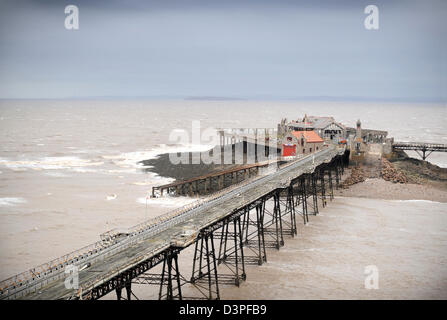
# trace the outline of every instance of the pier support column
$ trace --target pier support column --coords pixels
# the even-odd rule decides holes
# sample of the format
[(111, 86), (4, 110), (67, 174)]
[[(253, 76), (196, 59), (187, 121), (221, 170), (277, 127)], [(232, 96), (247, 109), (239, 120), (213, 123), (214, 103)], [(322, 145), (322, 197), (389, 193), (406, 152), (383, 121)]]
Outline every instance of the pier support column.
[[(203, 230), (196, 241), (194, 254), (193, 265), (191, 280), (191, 284), (201, 289), (200, 291), (207, 299), (211, 300), (216, 299), (216, 300), (220, 299), (219, 288), (219, 283), (213, 235), (212, 231)], [(208, 293), (202, 292), (206, 285), (208, 289)]]
[(337, 162), (335, 165), (335, 172), (336, 188), (338, 191), (340, 183), (339, 168)]
[(292, 184), (291, 184), (288, 189), (287, 193), (287, 202), (286, 211), (288, 211), (290, 215), (290, 219), (291, 229), (290, 231), (293, 238), (297, 233), (296, 219), (295, 206), (294, 189)]
[(279, 199), (280, 195), (278, 191), (273, 197), (274, 201), (273, 218), (275, 226), (276, 238), (276, 248), (279, 250), (282, 245), (283, 247), (284, 243), (283, 232), (282, 223), (282, 219), (280, 201)]
[(326, 200), (325, 180), (325, 170), (323, 169), (321, 169), (320, 173), (319, 171), (320, 183), (320, 192), (323, 208), (327, 205)]
[(132, 276), (131, 271), (127, 271), (117, 276), (116, 283), (116, 289), (115, 289), (117, 297), (117, 300), (123, 300), (122, 293), (122, 289), (125, 288), (126, 290), (126, 294), (127, 300), (131, 300), (131, 296), (132, 292), (131, 290)]
[(114, 290), (116, 290), (117, 300), (121, 300), (122, 298), (122, 288), (118, 288), (118, 287)]
[[(304, 192), (306, 196), (306, 208), (307, 214), (309, 210), (309, 205), (311, 208), (313, 216), (318, 214), (318, 197), (316, 183), (316, 175), (314, 171), (314, 173), (306, 175), (304, 181), (305, 179), (305, 192)], [(312, 197), (312, 201), (310, 202), (307, 200), (311, 197)]]
[(284, 245), (284, 235), (283, 222), (282, 217), (287, 214), (285, 209), (283, 214), (281, 210), (281, 202), (280, 197), (281, 189), (277, 189), (271, 194), (269, 200), (271, 198), (273, 207), (271, 212), (265, 205), (264, 209), (263, 232), (265, 236), (270, 240), (265, 240), (265, 246), (270, 248), (274, 248), (278, 250)]
[(304, 224), (307, 224), (309, 221), (308, 215), (307, 198), (307, 192), (306, 179), (303, 175), (300, 179), (300, 192), (302, 207), (302, 214), (304, 222)]
[(130, 301), (131, 299), (131, 293), (132, 295), (131, 286), (131, 282), (129, 281), (127, 285), (126, 283), (125, 289), (126, 287), (127, 300)]
[(260, 205), (256, 206), (257, 221), (257, 225), (258, 247), (258, 264), (262, 264), (263, 262), (267, 262), (267, 258), (265, 245), (264, 228), (264, 217), (265, 203), (265, 199)]
[(318, 206), (318, 199), (317, 180), (317, 175), (314, 171), (311, 176), (312, 183), (312, 187), (313, 205), (313, 214), (316, 215), (319, 213)]
[[(175, 299), (182, 300), (182, 296), (180, 280), (180, 274), (178, 264), (178, 255), (177, 251), (172, 251), (170, 250), (165, 253), (165, 257), (163, 262), (163, 266), (160, 285), (159, 296), (159, 300), (165, 299), (168, 300), (173, 300)], [(175, 290), (177, 292), (175, 295)]]
[(333, 185), (332, 176), (332, 172), (331, 168), (329, 168), (328, 173), (329, 190), (330, 201), (332, 201), (334, 197), (333, 192)]
[(256, 215), (252, 214), (253, 207), (249, 204), (244, 210), (245, 212), (243, 217), (244, 217), (242, 225), (244, 226), (242, 231), (244, 235), (243, 244), (246, 249), (244, 252), (244, 259), (246, 264), (255, 265), (261, 265), (267, 261), (266, 255), (264, 233), (264, 217), (265, 199), (263, 199), (254, 207)]
[(230, 273), (220, 274), (219, 272), (218, 276), (220, 283), (232, 284), (239, 286), (241, 281), (246, 281), (245, 264), (245, 260), (243, 246), (243, 235), (240, 215), (223, 223), (221, 230), (222, 231), (217, 233), (220, 237), (220, 241), (218, 257), (218, 265), (223, 264), (225, 265)]

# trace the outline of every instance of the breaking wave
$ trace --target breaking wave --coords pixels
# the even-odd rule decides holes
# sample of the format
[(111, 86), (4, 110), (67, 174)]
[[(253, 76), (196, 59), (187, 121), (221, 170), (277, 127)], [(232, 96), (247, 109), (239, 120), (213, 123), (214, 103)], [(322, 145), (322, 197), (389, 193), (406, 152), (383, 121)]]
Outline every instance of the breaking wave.
[(5, 198), (0, 198), (0, 207), (7, 207), (14, 206), (26, 203), (28, 202), (23, 198), (7, 197), (3, 197)]
[(161, 154), (170, 153), (193, 152), (203, 152), (211, 149), (215, 146), (209, 145), (195, 145), (191, 144), (179, 145), (171, 145), (161, 144), (156, 147), (149, 150), (122, 153), (118, 155), (108, 155), (102, 156), (102, 158), (110, 160), (119, 167), (124, 168), (143, 168), (144, 166), (141, 161), (145, 160), (154, 159)]
[(93, 166), (99, 166), (105, 163), (101, 161), (95, 161), (83, 159), (76, 157), (62, 156), (60, 157), (45, 157), (38, 160), (14, 160), (0, 159), (0, 165), (13, 170), (25, 170), (29, 169), (40, 170), (49, 170), (68, 169), (84, 167)]

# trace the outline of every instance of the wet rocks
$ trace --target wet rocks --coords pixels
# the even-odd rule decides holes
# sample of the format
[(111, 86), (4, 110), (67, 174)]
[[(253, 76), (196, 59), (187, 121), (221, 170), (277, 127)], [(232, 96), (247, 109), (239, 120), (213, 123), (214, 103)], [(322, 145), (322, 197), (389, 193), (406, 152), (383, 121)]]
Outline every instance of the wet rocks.
[(355, 166), (357, 167), (353, 167), (351, 171), (351, 175), (342, 182), (341, 185), (342, 188), (345, 189), (352, 185), (365, 181), (365, 173), (361, 166)]
[(382, 166), (381, 173), (383, 179), (387, 181), (390, 181), (396, 183), (407, 183), (408, 181), (407, 177), (405, 175), (402, 171), (396, 169), (387, 159), (383, 158), (382, 158), (381, 162)]

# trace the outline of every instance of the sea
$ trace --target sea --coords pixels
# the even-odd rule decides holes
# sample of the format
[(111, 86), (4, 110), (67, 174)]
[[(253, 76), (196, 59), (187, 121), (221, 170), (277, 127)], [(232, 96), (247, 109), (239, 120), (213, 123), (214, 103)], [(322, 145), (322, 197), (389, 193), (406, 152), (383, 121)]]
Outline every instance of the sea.
[[(140, 161), (154, 158), (165, 153), (208, 150), (214, 146), (213, 140), (194, 139), (193, 126), (199, 124), (202, 130), (221, 128), (276, 128), (281, 119), (296, 120), (306, 115), (331, 116), (345, 125), (353, 127), (359, 118), (363, 128), (385, 130), (397, 141), (414, 141), (447, 143), (447, 106), (443, 104), (366, 102), (205, 100), (0, 100), (0, 279), (4, 279), (99, 240), (99, 234), (114, 228), (129, 227), (198, 199), (183, 197), (148, 198), (152, 187), (173, 181), (171, 177), (163, 177), (147, 171)], [(406, 201), (337, 197), (304, 227), (300, 225), (297, 237), (287, 240), (281, 250), (268, 253), (268, 264), (247, 267), (247, 280), (238, 288), (233, 286), (220, 288), (223, 299), (358, 299), (409, 299), (447, 299), (447, 202), (424, 201), (417, 199)], [(427, 160), (442, 167), (447, 167), (447, 154), (433, 152)], [(378, 271), (378, 287), (366, 288), (370, 270)], [(187, 140), (175, 141), (176, 132), (186, 132)]]

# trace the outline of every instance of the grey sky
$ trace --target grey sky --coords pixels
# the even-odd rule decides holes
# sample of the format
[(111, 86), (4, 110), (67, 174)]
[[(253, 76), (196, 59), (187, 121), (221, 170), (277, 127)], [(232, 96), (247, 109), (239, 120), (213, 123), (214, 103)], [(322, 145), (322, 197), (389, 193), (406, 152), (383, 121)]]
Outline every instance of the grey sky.
[[(0, 98), (76, 98), (105, 96), (120, 97), (164, 97), (207, 96), (280, 99), (298, 99), (304, 97), (362, 98), (443, 101), (447, 101), (447, 40), (447, 1), (413, 1), (373, 0), (340, 1), (232, 0), (92, 1), (7, 1), (0, 2)], [(64, 7), (69, 4), (78, 5), (80, 13), (80, 29), (75, 32), (64, 29)], [(363, 11), (368, 4), (378, 5), (380, 12), (380, 30), (365, 30), (363, 23), (366, 16)]]

